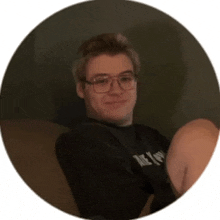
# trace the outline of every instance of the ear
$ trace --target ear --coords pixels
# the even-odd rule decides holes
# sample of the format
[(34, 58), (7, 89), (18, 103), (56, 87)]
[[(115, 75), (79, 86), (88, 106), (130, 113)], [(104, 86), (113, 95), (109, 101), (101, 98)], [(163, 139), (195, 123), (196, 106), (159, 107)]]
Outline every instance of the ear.
[(76, 90), (77, 94), (80, 98), (84, 99), (84, 90), (81, 82), (78, 82), (76, 86)]

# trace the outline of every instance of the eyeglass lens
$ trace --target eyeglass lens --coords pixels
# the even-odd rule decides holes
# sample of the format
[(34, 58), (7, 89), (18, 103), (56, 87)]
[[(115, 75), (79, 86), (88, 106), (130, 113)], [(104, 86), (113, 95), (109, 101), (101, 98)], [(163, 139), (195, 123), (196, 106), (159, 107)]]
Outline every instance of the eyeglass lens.
[(103, 93), (108, 92), (111, 88), (113, 80), (113, 78), (117, 78), (116, 79), (120, 87), (125, 90), (129, 90), (134, 88), (135, 84), (135, 78), (134, 76), (129, 74), (130, 75), (124, 75), (116, 77), (107, 77), (109, 76), (98, 77), (95, 79), (95, 83), (93, 84), (95, 92), (99, 93)]

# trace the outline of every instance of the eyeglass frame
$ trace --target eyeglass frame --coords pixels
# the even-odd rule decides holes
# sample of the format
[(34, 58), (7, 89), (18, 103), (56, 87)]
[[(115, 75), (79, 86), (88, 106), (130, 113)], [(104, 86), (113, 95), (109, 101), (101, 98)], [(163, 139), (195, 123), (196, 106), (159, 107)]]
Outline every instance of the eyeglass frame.
[[(119, 74), (116, 76), (110, 76), (107, 74), (103, 74), (106, 75), (112, 80), (111, 83), (113, 82), (113, 78), (118, 78), (116, 79), (118, 83), (118, 84), (122, 90), (127, 91), (134, 89), (135, 88), (128, 89), (124, 89), (121, 85), (119, 81), (119, 77), (121, 74), (130, 73), (131, 73), (131, 74), (134, 78), (134, 79), (137, 83), (138, 77), (138, 75), (130, 71), (127, 71), (123, 72)], [(111, 90), (111, 86), (108, 91), (104, 92), (97, 92), (94, 87), (94, 86), (96, 83), (97, 82), (92, 82), (85, 79), (81, 79), (81, 81), (86, 83), (90, 85), (93, 85), (93, 89), (95, 93), (101, 94), (103, 93), (107, 93)]]

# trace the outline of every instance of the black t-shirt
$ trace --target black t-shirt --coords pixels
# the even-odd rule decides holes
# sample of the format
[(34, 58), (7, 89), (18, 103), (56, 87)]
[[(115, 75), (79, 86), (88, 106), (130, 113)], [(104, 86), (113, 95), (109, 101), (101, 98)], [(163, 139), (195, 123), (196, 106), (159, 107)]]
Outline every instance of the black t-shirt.
[(125, 127), (118, 127), (112, 124), (102, 123), (92, 119), (88, 119), (85, 123), (80, 124), (67, 133), (61, 135), (56, 142), (56, 154), (61, 167), (65, 175), (82, 217), (91, 219), (96, 216), (100, 216), (110, 220), (126, 220), (138, 217), (151, 194), (155, 194), (155, 199), (150, 210), (154, 212), (164, 207), (172, 202), (175, 198), (169, 184), (165, 168), (165, 156), (169, 146), (169, 141), (161, 135), (155, 130), (143, 125), (133, 125)]

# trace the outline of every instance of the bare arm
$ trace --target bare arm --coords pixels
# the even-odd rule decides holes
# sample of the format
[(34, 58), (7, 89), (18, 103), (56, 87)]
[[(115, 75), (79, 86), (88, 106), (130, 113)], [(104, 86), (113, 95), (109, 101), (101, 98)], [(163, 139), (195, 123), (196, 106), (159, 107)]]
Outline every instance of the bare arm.
[(154, 196), (152, 193), (148, 200), (141, 212), (139, 216), (140, 217), (142, 217), (150, 214), (151, 212), (150, 213), (150, 208), (154, 198)]
[(169, 149), (167, 157), (167, 168), (170, 179), (172, 183), (177, 196), (181, 196), (183, 194), (195, 183), (202, 173), (207, 165), (211, 157), (217, 142), (219, 131), (211, 121), (204, 119), (198, 119), (188, 123), (179, 129), (174, 136)]

